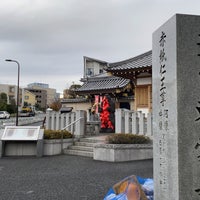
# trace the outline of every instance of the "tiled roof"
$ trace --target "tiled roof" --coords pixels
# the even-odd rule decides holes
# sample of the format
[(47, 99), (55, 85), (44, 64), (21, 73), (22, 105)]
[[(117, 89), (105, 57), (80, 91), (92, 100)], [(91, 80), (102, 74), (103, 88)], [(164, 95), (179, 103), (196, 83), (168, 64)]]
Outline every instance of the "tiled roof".
[(83, 82), (87, 82), (88, 80), (89, 79), (94, 78), (92, 79), (103, 78), (110, 76), (110, 74), (109, 76), (107, 72), (103, 72), (105, 73), (102, 73), (88, 77), (84, 78), (80, 78), (82, 79), (79, 81)]
[(77, 98), (75, 99), (62, 99), (61, 102), (62, 104), (67, 103), (77, 103), (88, 102), (88, 99), (84, 98)]
[(62, 108), (58, 111), (62, 113), (67, 113), (72, 111), (73, 109), (73, 107), (60, 107)]
[(77, 92), (88, 92), (92, 91), (93, 93), (98, 92), (104, 91), (106, 90), (108, 91), (119, 88), (124, 88), (130, 81), (130, 80), (118, 77), (113, 76), (109, 76), (107, 77), (93, 78), (89, 78), (87, 82), (86, 82), (79, 88), (74, 91)]
[(109, 63), (107, 69), (104, 70), (108, 71), (115, 71), (122, 70), (137, 69), (141, 68), (150, 67), (152, 66), (152, 51), (149, 51), (145, 53), (140, 55), (133, 58), (118, 62), (113, 63)]

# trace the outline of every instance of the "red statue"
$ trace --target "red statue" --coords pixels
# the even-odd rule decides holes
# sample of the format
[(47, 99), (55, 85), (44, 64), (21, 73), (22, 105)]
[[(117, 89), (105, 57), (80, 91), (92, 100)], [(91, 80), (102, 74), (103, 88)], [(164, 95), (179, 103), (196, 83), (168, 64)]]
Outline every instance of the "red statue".
[(114, 118), (115, 106), (109, 95), (105, 95), (102, 100), (101, 105), (99, 109), (100, 114), (101, 126), (101, 132), (114, 132), (114, 120), (115, 120)]

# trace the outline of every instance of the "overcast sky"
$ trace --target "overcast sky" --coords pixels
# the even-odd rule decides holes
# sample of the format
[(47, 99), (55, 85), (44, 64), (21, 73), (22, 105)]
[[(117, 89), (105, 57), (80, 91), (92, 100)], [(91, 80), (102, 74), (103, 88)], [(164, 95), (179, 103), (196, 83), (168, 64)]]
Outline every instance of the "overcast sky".
[(1, 0), (0, 7), (0, 84), (17, 84), (17, 63), (5, 62), (5, 59), (14, 59), (19, 61), (21, 67), (20, 82), (20, 86), (25, 87), (28, 83), (36, 82), (47, 83), (51, 88), (55, 88), (59, 92), (68, 87), (74, 82), (79, 83), (80, 78), (83, 77), (83, 56), (86, 56), (110, 62), (115, 62), (134, 57), (152, 49), (152, 33), (176, 13), (200, 15), (200, 0), (105, 0)]

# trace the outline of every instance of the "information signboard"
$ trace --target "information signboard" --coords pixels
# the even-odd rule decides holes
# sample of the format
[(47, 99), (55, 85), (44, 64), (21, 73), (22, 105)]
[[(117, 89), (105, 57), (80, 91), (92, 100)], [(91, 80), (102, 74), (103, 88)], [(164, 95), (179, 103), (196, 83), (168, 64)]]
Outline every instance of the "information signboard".
[(1, 140), (12, 141), (33, 141), (38, 140), (40, 131), (40, 126), (7, 126), (4, 131), (3, 136), (2, 134)]

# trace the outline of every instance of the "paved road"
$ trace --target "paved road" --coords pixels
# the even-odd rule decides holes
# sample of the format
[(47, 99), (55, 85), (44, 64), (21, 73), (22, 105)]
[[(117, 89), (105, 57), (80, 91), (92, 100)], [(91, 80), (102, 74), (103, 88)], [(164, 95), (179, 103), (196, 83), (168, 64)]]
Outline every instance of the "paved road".
[(153, 167), (152, 160), (117, 163), (111, 163), (91, 160), (91, 158), (79, 157), (75, 156), (61, 155), (62, 156), (45, 157), (41, 158), (31, 157), (16, 158), (4, 157), (0, 160), (0, 199), (3, 200), (102, 200), (110, 187), (120, 180), (132, 174), (141, 176), (142, 177), (152, 177), (153, 173)]
[[(25, 126), (26, 125), (34, 124), (38, 122), (40, 122), (41, 125), (42, 123), (42, 122), (45, 116), (45, 114), (38, 114), (33, 117), (19, 117), (18, 120), (18, 124), (21, 125)], [(9, 118), (11, 119), (0, 119), (0, 130), (1, 128), (4, 129), (6, 124), (7, 126), (8, 124), (8, 126), (12, 124), (13, 125), (15, 125), (16, 121), (16, 118), (14, 117)]]

